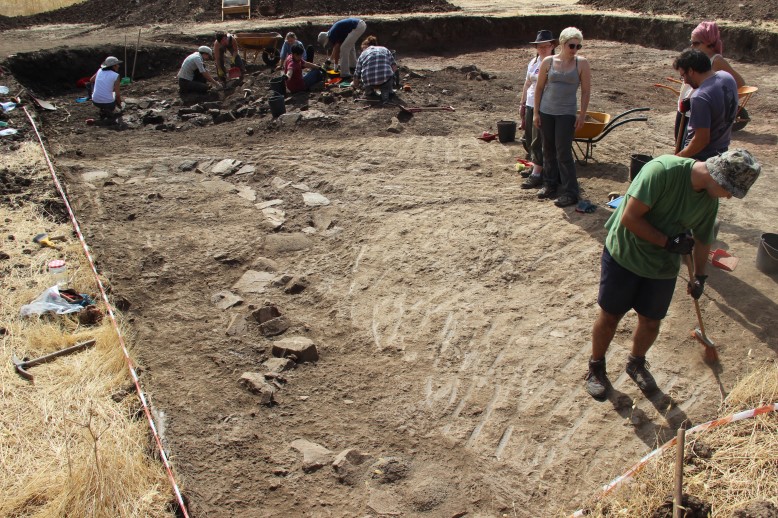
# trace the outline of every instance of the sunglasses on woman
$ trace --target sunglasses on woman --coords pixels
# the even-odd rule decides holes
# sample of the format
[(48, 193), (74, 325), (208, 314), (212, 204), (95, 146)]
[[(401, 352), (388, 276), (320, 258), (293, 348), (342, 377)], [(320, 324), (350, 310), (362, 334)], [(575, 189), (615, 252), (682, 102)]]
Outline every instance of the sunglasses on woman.
[(567, 44), (568, 48), (572, 50), (579, 50), (582, 48), (582, 44), (576, 44), (571, 43)]

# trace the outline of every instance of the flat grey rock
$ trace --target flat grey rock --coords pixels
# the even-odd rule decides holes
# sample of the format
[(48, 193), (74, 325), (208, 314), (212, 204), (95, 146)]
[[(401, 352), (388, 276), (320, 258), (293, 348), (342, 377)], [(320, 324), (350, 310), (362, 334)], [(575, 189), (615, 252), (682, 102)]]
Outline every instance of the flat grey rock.
[(252, 270), (248, 270), (243, 275), (231, 288), (242, 293), (264, 293), (267, 287), (273, 280), (276, 276), (276, 274), (269, 272), (263, 272)]
[(303, 196), (303, 201), (306, 206), (314, 207), (317, 206), (325, 206), (330, 204), (330, 200), (324, 196), (318, 193), (312, 192), (304, 192), (302, 196)]

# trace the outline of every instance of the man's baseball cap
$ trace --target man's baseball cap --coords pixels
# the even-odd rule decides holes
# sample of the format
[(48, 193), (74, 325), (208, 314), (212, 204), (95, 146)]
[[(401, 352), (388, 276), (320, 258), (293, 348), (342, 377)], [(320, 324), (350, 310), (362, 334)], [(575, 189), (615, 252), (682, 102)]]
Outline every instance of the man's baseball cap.
[(105, 69), (122, 63), (122, 61), (117, 58), (113, 56), (110, 56), (105, 59), (106, 60), (102, 63), (101, 68)]
[(199, 53), (204, 53), (212, 56), (214, 54), (213, 53), (210, 47), (206, 46), (200, 46), (198, 50)]
[(722, 187), (728, 191), (736, 198), (743, 198), (761, 173), (761, 165), (746, 149), (735, 149), (707, 159), (705, 163), (712, 178)]

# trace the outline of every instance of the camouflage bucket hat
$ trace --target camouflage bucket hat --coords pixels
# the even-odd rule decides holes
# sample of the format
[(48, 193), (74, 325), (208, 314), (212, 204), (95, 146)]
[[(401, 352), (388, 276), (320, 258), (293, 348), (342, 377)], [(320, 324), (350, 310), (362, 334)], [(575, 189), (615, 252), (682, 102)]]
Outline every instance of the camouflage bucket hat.
[(711, 176), (719, 185), (728, 191), (736, 198), (743, 198), (761, 173), (761, 164), (745, 149), (735, 149), (710, 158), (706, 160), (706, 165)]

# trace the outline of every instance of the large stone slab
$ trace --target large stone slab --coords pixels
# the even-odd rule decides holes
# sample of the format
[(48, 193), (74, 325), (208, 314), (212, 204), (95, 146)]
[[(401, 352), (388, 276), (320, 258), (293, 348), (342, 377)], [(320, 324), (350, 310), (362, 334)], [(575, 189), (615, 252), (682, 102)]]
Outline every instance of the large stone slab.
[(319, 356), (317, 348), (313, 341), (305, 337), (289, 337), (273, 342), (272, 351), (273, 356), (284, 358), (294, 356), (297, 363), (308, 362), (314, 362), (318, 360)]
[(242, 293), (264, 293), (267, 287), (276, 277), (276, 275), (270, 272), (264, 272), (252, 270), (248, 270), (243, 275), (231, 288)]

